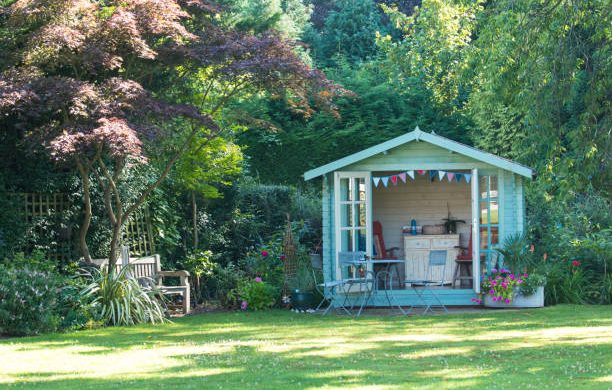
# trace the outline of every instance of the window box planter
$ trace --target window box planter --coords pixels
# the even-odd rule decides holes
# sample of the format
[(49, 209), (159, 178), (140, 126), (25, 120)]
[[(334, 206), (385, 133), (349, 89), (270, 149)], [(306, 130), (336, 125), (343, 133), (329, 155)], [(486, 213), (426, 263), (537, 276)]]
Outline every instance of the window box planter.
[(494, 302), (489, 294), (486, 294), (484, 298), (484, 306), (494, 308), (536, 308), (544, 306), (544, 287), (540, 285), (537, 289), (535, 293), (529, 296), (525, 296), (520, 293), (520, 289), (514, 294), (513, 299), (511, 303), (507, 304), (503, 302)]

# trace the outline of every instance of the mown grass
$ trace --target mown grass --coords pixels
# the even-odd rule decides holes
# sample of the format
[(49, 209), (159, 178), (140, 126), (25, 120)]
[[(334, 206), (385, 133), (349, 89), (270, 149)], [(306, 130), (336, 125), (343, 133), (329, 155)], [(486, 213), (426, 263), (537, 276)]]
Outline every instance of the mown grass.
[(345, 317), (298, 314), (286, 311), (213, 313), (183, 318), (166, 325), (103, 329), (0, 341), (0, 384), (47, 388), (231, 388), (252, 389), (319, 388), (494, 388), (498, 389), (535, 388), (612, 388), (612, 306), (558, 306), (537, 310), (499, 311), (431, 316), (365, 316), (355, 319)]

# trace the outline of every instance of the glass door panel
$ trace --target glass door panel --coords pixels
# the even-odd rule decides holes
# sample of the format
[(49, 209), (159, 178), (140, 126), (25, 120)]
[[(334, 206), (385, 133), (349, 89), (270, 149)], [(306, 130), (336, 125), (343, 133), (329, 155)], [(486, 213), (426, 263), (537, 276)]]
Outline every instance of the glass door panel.
[[(371, 178), (369, 172), (336, 172), (335, 176), (336, 200), (336, 244), (337, 252), (364, 252), (371, 257), (371, 238), (369, 233), (371, 224), (371, 215), (369, 211), (371, 191)], [(336, 261), (336, 278), (342, 278), (357, 277), (365, 273), (365, 267), (357, 267), (340, 263), (337, 256)]]
[(480, 252), (484, 258), (483, 271), (488, 274), (495, 265), (497, 261), (497, 253), (495, 249), (499, 246), (499, 213), (498, 190), (498, 183), (497, 176), (490, 175), (479, 177), (479, 224)]

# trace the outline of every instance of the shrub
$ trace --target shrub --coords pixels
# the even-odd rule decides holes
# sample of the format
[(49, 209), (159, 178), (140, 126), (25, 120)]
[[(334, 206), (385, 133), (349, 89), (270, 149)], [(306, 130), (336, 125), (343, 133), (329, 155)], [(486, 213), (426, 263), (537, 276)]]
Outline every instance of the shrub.
[(266, 244), (260, 246), (253, 251), (249, 252), (245, 258), (240, 261), (240, 265), (250, 277), (260, 277), (268, 283), (279, 289), (284, 285), (284, 263), (285, 257), (282, 246), (282, 235), (278, 234)]
[(59, 278), (54, 272), (37, 270), (28, 266), (17, 268), (0, 264), (0, 333), (11, 335), (33, 335), (57, 330), (60, 322), (60, 316), (56, 313), (57, 301), (57, 294), (60, 282)]
[(270, 308), (274, 305), (278, 298), (278, 289), (262, 280), (262, 279), (258, 277), (252, 280), (243, 281), (239, 289), (239, 296), (242, 301), (240, 306), (244, 310), (248, 309), (255, 310), (261, 310)]
[(108, 273), (105, 266), (101, 270), (93, 269), (90, 275), (91, 281), (81, 292), (82, 296), (92, 300), (91, 306), (94, 317), (105, 325), (132, 325), (140, 323), (157, 323), (166, 321), (165, 312), (161, 299), (163, 299), (159, 292), (149, 287), (143, 286), (129, 274), (133, 267), (122, 267), (119, 272)]

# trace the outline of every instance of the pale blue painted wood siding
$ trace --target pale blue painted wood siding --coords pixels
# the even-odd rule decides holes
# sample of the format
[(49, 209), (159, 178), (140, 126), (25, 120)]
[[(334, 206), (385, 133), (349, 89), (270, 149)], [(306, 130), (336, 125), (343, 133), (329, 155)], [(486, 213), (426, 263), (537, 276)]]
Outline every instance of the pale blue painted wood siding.
[(335, 242), (334, 233), (334, 203), (333, 174), (325, 174), (323, 178), (322, 201), (323, 216), (322, 221), (323, 247), (323, 272), (324, 280), (327, 281), (332, 280), (332, 269), (334, 265)]
[(467, 156), (451, 152), (448, 150), (431, 144), (426, 142), (412, 142), (389, 150), (386, 155), (382, 153), (368, 158), (346, 167), (342, 171), (382, 171), (430, 169), (440, 169), (444, 170), (463, 169), (469, 169), (473, 168), (498, 170), (492, 165), (477, 161)]

